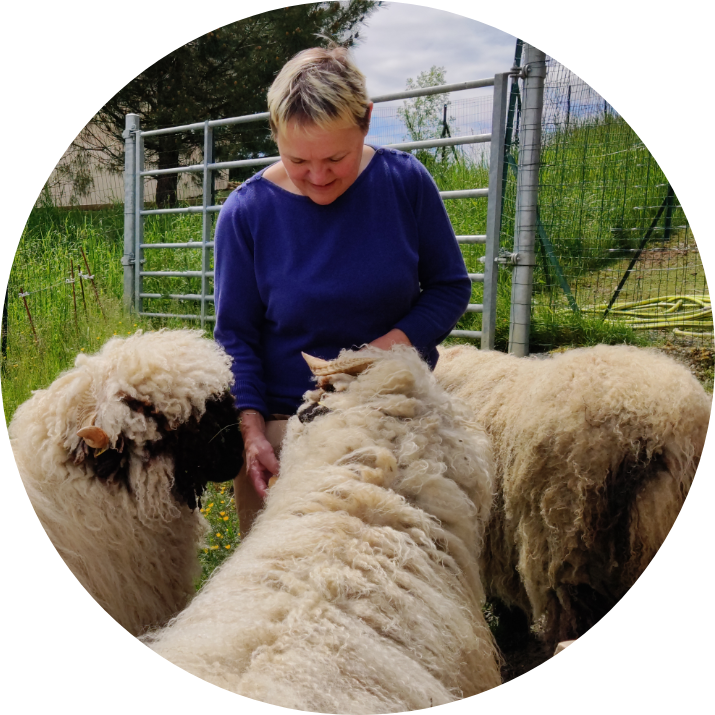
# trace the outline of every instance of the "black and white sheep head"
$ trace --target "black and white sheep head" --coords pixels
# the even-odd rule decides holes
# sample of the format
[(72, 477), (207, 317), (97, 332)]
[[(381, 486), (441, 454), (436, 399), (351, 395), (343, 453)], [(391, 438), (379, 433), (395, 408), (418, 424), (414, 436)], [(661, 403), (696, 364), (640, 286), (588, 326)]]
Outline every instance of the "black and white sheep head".
[(372, 355), (348, 352), (342, 352), (338, 358), (329, 361), (304, 353), (302, 355), (317, 382), (317, 389), (306, 393), (302, 404), (297, 413), (300, 423), (308, 424), (318, 417), (329, 412), (329, 408), (320, 402), (327, 393), (341, 392), (347, 389), (357, 376), (371, 366), (375, 359)]
[[(373, 397), (374, 385), (379, 385), (380, 395), (401, 396), (390, 401), (389, 412), (391, 416), (406, 418), (412, 417), (414, 406), (412, 395), (415, 385), (414, 363), (411, 369), (405, 359), (421, 364), (421, 359), (415, 348), (396, 346), (389, 350), (368, 347), (358, 351), (344, 351), (334, 360), (327, 361), (302, 353), (317, 382), (317, 389), (306, 393), (297, 414), (301, 423), (306, 424), (318, 417), (342, 406), (341, 393), (352, 391), (351, 402), (361, 390), (368, 390), (362, 397), (370, 401)], [(358, 377), (369, 369), (372, 373), (378, 370), (382, 375), (369, 383), (362, 383)]]
[(58, 399), (66, 408), (65, 446), (75, 464), (87, 463), (94, 474), (104, 482), (121, 484), (130, 489), (131, 460), (146, 464), (159, 458), (172, 466), (172, 491), (177, 500), (194, 509), (207, 482), (232, 480), (241, 468), (243, 444), (238, 426), (238, 418), (229, 389), (233, 379), (230, 369), (230, 359), (215, 342), (201, 337), (200, 331), (180, 330), (138, 333), (129, 338), (111, 340), (95, 355), (79, 355), (73, 369), (53, 384)]

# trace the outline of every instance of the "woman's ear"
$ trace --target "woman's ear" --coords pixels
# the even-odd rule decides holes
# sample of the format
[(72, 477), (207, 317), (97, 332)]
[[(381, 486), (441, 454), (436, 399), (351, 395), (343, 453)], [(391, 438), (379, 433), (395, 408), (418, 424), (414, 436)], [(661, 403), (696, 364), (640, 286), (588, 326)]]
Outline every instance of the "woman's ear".
[(367, 125), (366, 129), (365, 130), (365, 134), (366, 136), (369, 132), (371, 117), (374, 104), (373, 102), (370, 102), (368, 106)]

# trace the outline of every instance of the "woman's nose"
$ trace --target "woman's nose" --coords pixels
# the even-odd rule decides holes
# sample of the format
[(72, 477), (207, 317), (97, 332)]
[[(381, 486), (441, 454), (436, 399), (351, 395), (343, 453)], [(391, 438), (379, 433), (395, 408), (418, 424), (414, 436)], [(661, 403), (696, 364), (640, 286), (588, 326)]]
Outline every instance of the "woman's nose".
[(309, 180), (313, 183), (319, 185), (323, 184), (328, 183), (329, 179), (329, 168), (323, 164), (319, 166), (315, 166), (311, 168)]

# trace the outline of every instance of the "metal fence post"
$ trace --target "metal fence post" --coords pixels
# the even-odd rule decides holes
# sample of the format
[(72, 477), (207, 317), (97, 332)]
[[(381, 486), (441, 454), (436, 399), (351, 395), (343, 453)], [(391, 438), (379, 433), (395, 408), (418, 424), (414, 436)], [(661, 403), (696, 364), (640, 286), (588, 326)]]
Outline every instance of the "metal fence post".
[(207, 244), (211, 241), (212, 227), (212, 217), (208, 210), (212, 200), (213, 171), (208, 167), (213, 161), (213, 130), (206, 120), (204, 127), (203, 194), (202, 199), (202, 226), (201, 289), (200, 320), (201, 328), (205, 328), (206, 319), (208, 270), (209, 258)]
[(529, 355), (529, 340), (533, 283), (533, 273), (536, 261), (535, 248), (541, 143), (541, 125), (543, 106), (544, 82), (546, 74), (545, 54), (532, 46), (525, 45), (525, 77), (522, 105), (522, 125), (519, 155), (519, 168), (517, 181), (516, 226), (514, 251), (517, 255), (517, 261), (512, 276), (512, 287), (510, 321), (509, 352), (519, 356)]
[(144, 207), (144, 178), (142, 174), (145, 165), (144, 148), (144, 139), (141, 131), (137, 131), (136, 138), (135, 181), (135, 219), (134, 234), (135, 238), (134, 257), (134, 305), (135, 311), (140, 315), (143, 311), (143, 302), (141, 296), (143, 285), (142, 269), (143, 265), (143, 251), (142, 247), (144, 231), (144, 220), (142, 214)]
[(128, 114), (125, 118), (125, 128), (123, 135), (125, 142), (124, 198), (124, 250), (122, 258), (122, 263), (124, 272), (123, 291), (123, 302), (126, 310), (131, 310), (133, 303), (133, 299), (135, 276), (135, 226), (136, 200), (136, 138), (135, 133), (140, 127), (140, 117), (136, 114)]
[(485, 265), (483, 289), (483, 304), (481, 349), (493, 350), (495, 341), (498, 274), (497, 258), (499, 254), (504, 166), (507, 96), (509, 73), (502, 73), (495, 76), (492, 117), (489, 176), (489, 191), (487, 215)]

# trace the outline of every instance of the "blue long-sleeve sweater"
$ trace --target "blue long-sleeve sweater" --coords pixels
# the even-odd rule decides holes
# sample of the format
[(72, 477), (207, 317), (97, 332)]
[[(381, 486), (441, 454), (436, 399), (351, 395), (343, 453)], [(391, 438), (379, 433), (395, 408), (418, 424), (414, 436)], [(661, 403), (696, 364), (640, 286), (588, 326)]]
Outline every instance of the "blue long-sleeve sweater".
[(379, 148), (365, 169), (345, 193), (328, 205), (318, 205), (307, 197), (289, 192), (256, 174), (229, 196), (219, 215), (215, 236), (215, 295), (217, 315), (215, 338), (233, 358), (234, 392), (238, 409), (255, 409), (266, 415), (273, 413), (293, 414), (299, 405), (303, 393), (312, 387), (311, 373), (301, 356), (302, 351), (328, 360), (336, 357), (341, 349), (359, 347), (399, 327), (433, 368), (437, 361), (436, 347), (449, 333), (469, 303), (471, 284), (452, 228), (433, 179), (419, 161), (404, 152)]

